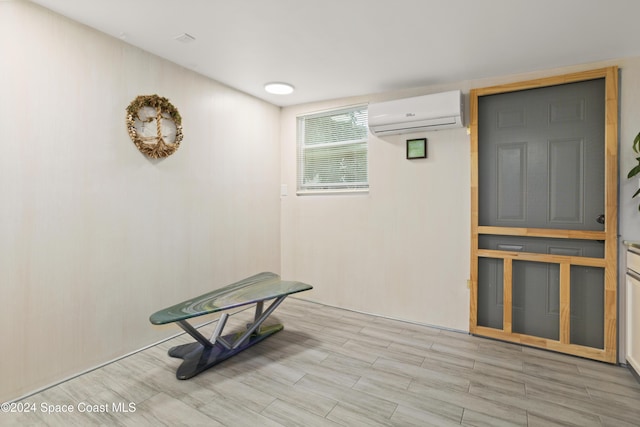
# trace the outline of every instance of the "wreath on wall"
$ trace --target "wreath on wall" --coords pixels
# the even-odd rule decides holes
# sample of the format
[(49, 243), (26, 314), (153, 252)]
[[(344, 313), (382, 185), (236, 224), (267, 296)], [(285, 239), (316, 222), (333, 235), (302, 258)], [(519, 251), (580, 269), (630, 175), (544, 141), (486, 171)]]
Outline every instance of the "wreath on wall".
[(130, 137), (138, 149), (144, 154), (154, 159), (167, 157), (175, 152), (179, 147), (183, 136), (182, 132), (181, 117), (177, 109), (170, 103), (169, 99), (155, 95), (142, 95), (135, 98), (127, 108), (127, 129)]

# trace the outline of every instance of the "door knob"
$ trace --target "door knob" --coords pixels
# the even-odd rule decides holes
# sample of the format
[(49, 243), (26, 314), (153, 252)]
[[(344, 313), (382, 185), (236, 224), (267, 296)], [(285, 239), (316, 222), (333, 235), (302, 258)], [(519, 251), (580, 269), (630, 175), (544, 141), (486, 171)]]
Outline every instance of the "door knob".
[(596, 222), (600, 223), (601, 224), (605, 224), (605, 216), (606, 215), (602, 214), (600, 215), (596, 218)]

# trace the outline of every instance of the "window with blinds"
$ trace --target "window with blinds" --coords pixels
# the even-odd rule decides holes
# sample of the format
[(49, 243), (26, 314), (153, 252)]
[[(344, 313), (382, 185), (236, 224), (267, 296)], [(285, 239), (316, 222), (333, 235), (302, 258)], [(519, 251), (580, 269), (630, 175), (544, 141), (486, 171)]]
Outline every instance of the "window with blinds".
[(322, 192), (334, 190), (355, 191), (361, 191), (368, 188), (368, 123), (367, 105), (347, 108), (302, 116), (298, 116), (298, 150), (297, 154), (298, 168), (297, 193), (312, 192)]

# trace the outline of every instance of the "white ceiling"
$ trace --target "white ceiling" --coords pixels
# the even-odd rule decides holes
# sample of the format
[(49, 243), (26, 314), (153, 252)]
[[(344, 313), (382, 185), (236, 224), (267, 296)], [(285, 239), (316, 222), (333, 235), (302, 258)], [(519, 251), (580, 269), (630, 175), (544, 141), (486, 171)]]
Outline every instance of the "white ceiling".
[[(31, 0), (38, 4), (237, 89), (281, 106), (494, 76), (498, 76), (631, 56), (640, 56), (639, 24), (640, 0), (272, 0)], [(284, 96), (269, 95), (263, 91), (264, 83), (283, 80), (297, 87), (293, 94)], [(187, 45), (174, 39), (185, 32), (197, 39)]]

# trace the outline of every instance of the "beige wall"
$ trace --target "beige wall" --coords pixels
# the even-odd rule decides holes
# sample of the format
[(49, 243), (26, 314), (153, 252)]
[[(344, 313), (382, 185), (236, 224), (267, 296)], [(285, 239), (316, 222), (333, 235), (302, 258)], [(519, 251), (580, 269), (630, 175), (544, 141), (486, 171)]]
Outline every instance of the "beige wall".
[(428, 159), (406, 160), (405, 135), (369, 139), (369, 166), (370, 190), (368, 194), (350, 195), (295, 195), (296, 160), (296, 115), (372, 100), (366, 97), (326, 103), (284, 108), (282, 118), (282, 179), (290, 190), (289, 195), (282, 198), (282, 251), (283, 273), (314, 284), (314, 291), (304, 296), (327, 303), (356, 310), (459, 329), (466, 329), (465, 311), (468, 303), (466, 284), (469, 260), (468, 240), (469, 232), (469, 148), (465, 128), (428, 133)]
[(620, 226), (619, 233), (622, 239), (640, 241), (640, 213), (638, 209), (640, 202), (640, 197), (632, 198), (640, 183), (637, 178), (630, 180), (626, 178), (628, 171), (637, 164), (636, 158), (638, 154), (634, 153), (632, 149), (633, 140), (640, 130), (640, 58), (632, 58), (616, 62), (621, 67), (620, 116), (620, 193), (619, 206)]
[[(142, 347), (178, 331), (176, 327), (154, 328), (147, 319), (152, 312), (262, 270), (280, 271), (279, 194), (279, 108), (240, 93), (27, 2), (0, 2), (0, 248), (0, 315), (2, 360), (0, 364), (0, 402), (12, 399)], [(153, 161), (142, 155), (130, 140), (125, 127), (125, 108), (138, 95), (155, 93), (168, 97), (183, 116), (184, 139), (177, 153), (165, 159)]]
[[(465, 128), (370, 139), (370, 191), (368, 195), (312, 196), (295, 196), (296, 159), (296, 115), (347, 105), (460, 89), (468, 96), (470, 89), (613, 65), (621, 66), (621, 175), (620, 232), (622, 238), (640, 240), (640, 214), (636, 211), (640, 199), (629, 200), (638, 183), (626, 181), (626, 174), (635, 162), (630, 143), (640, 129), (640, 57), (513, 76), (461, 82), (453, 84), (284, 108), (282, 115), (282, 182), (290, 187), (289, 195), (282, 198), (282, 273), (314, 284), (314, 290), (304, 296), (332, 305), (460, 330), (468, 330), (468, 291), (470, 239), (469, 148), (470, 139)], [(405, 139), (423, 136), (428, 138), (428, 160), (405, 160)], [(621, 318), (625, 314), (621, 305)]]

